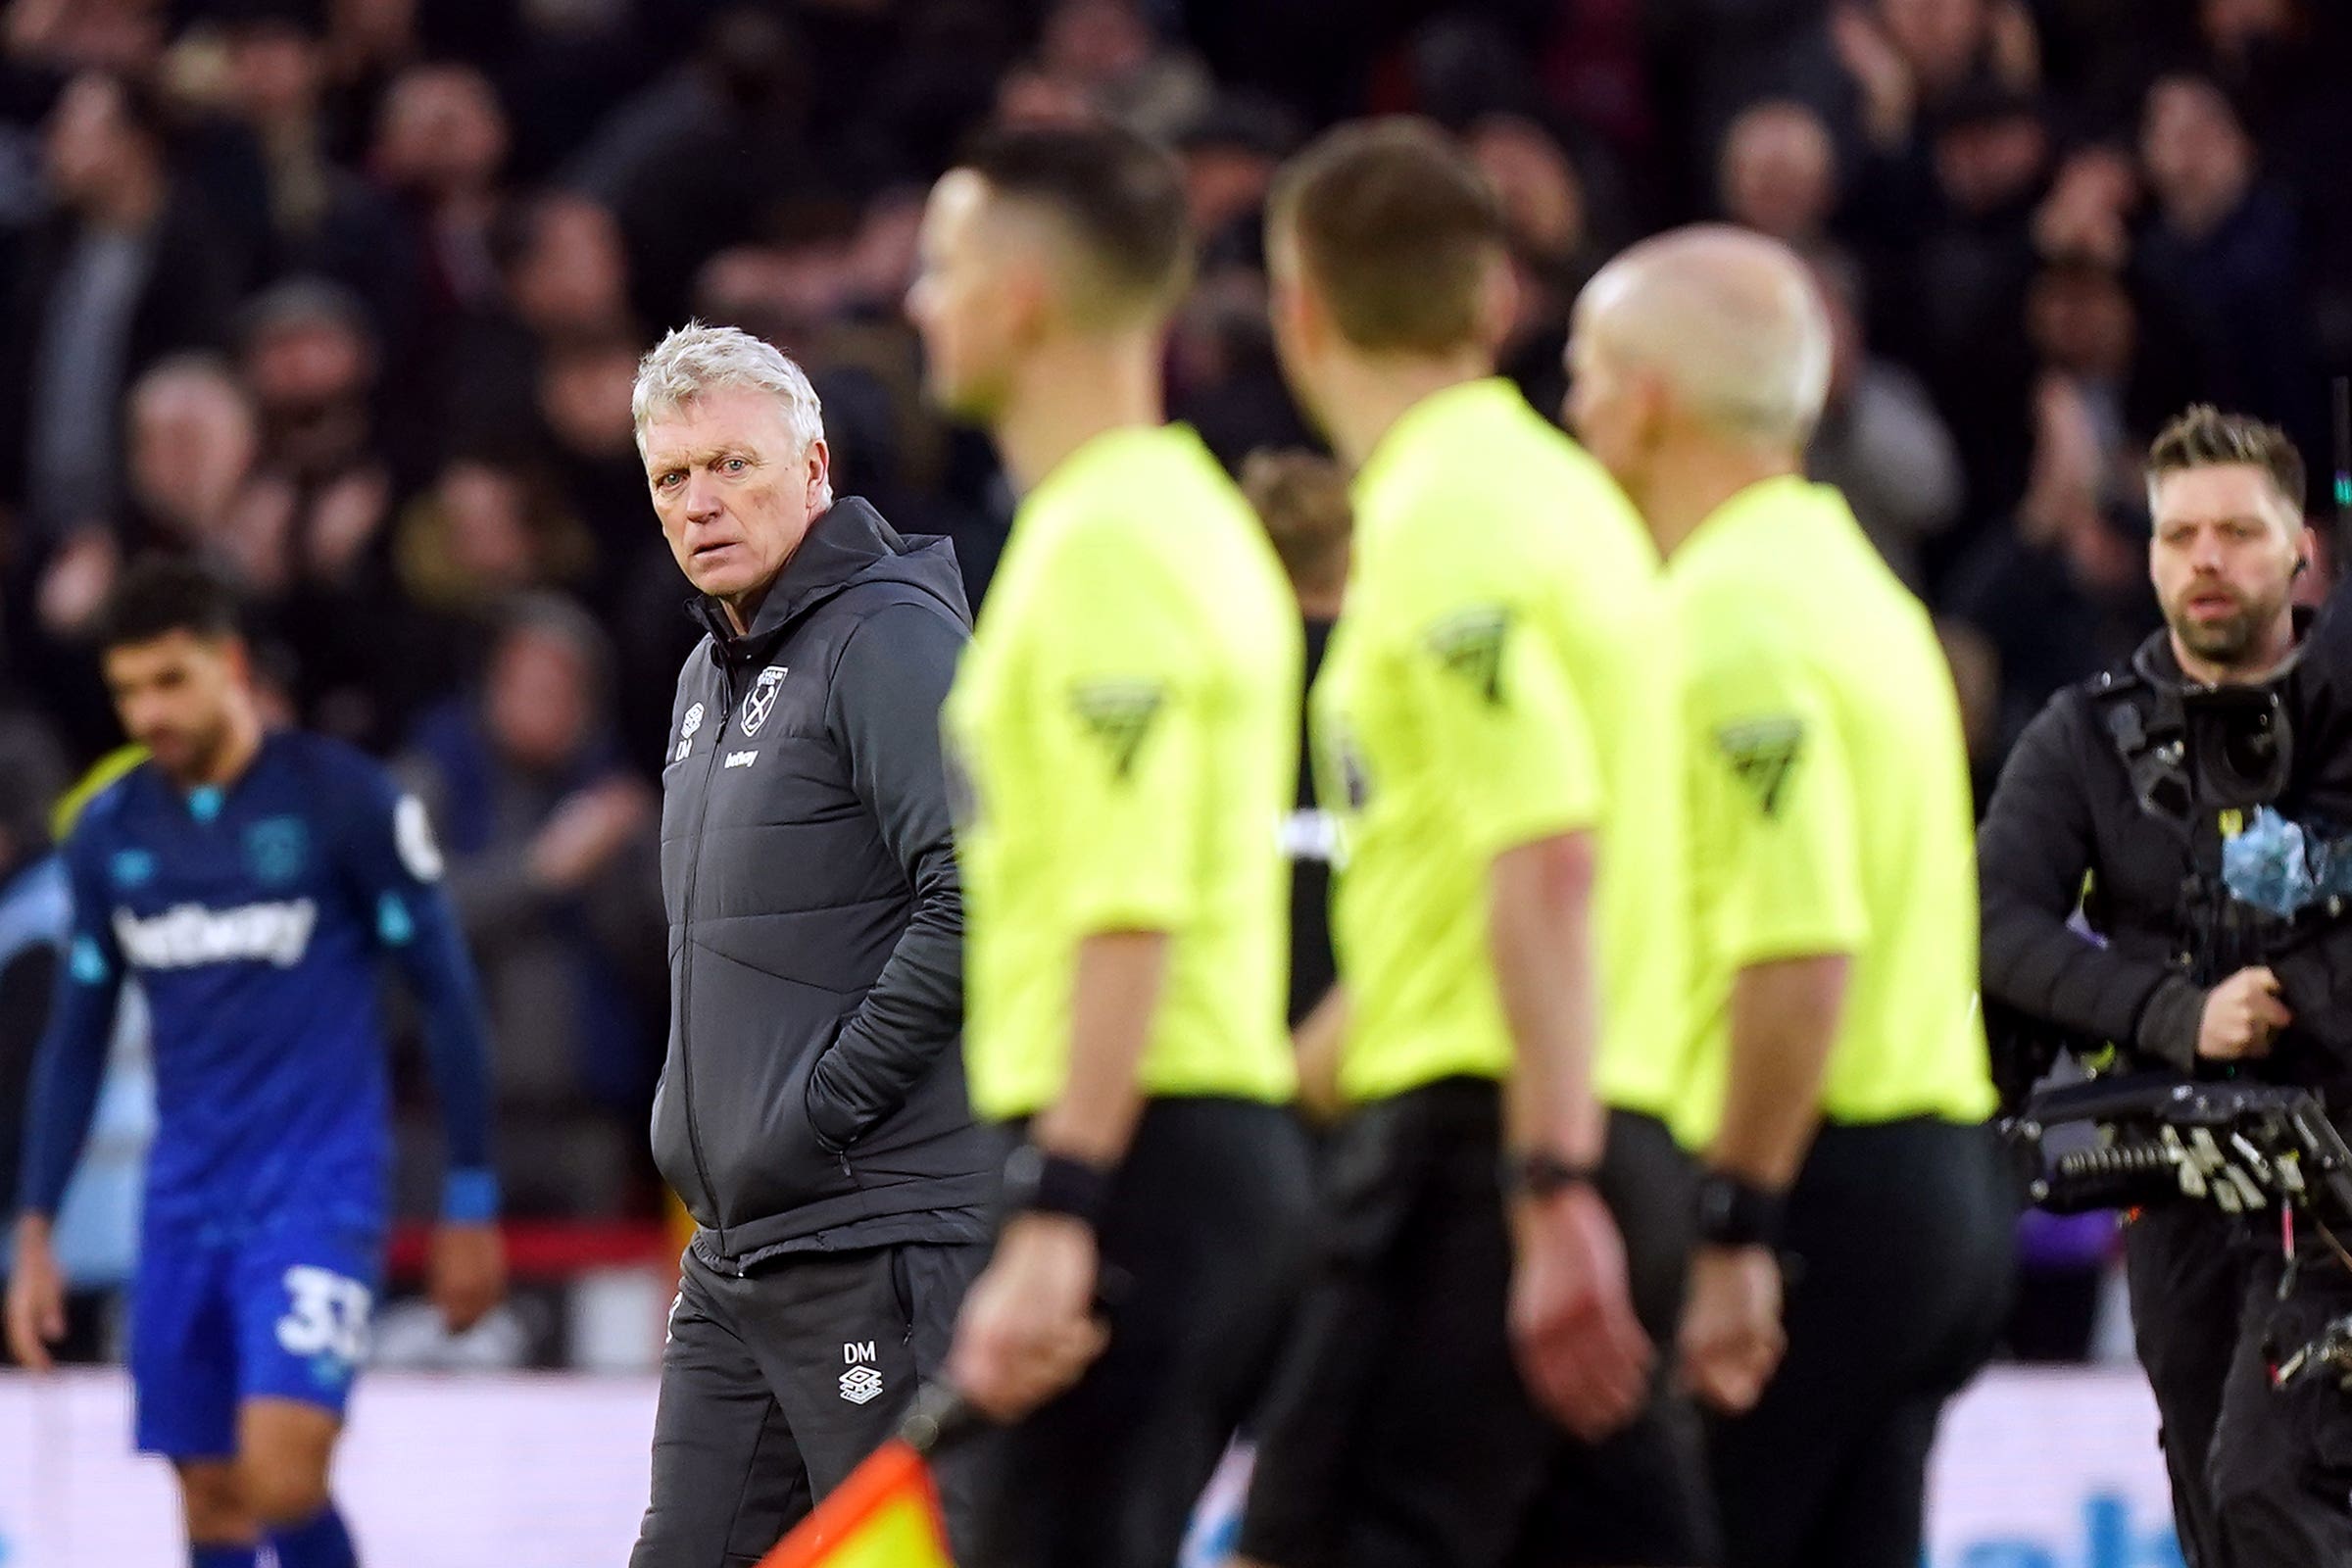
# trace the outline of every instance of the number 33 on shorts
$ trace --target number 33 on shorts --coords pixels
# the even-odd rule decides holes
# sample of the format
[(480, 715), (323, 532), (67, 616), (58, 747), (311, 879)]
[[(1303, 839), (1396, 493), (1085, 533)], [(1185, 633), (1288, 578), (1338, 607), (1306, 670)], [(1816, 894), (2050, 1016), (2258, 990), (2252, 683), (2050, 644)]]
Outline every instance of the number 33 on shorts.
[(360, 1282), (312, 1264), (288, 1267), (283, 1279), (291, 1307), (275, 1327), (279, 1345), (292, 1355), (307, 1358), (324, 1356), (354, 1366), (367, 1354), (368, 1325), (373, 1298), (371, 1291)]

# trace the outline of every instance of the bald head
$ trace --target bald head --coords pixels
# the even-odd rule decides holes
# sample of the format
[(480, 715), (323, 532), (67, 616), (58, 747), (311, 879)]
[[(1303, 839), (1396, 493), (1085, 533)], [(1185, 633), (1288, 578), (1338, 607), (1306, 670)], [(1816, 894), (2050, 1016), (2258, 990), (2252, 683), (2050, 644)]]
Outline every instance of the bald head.
[(1580, 380), (1594, 372), (1603, 397), (1642, 380), (1655, 388), (1665, 416), (1725, 443), (1793, 453), (1807, 443), (1821, 412), (1830, 377), (1833, 342), (1829, 319), (1809, 270), (1796, 255), (1779, 242), (1736, 227), (1705, 225), (1676, 230), (1630, 248), (1592, 280), (1577, 303), (1573, 369)]

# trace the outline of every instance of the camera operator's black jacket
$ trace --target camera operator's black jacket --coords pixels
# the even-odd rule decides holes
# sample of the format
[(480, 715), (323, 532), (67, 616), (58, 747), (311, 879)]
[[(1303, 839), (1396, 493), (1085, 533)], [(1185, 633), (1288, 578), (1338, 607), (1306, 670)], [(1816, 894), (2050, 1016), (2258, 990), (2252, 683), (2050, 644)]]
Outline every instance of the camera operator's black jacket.
[[(2262, 1075), (2323, 1088), (2336, 1080), (2352, 1053), (2352, 1014), (2328, 980), (2331, 970), (2352, 974), (2351, 921), (2311, 922), (2216, 962), (2187, 911), (2219, 871), (2219, 812), (2199, 808), (2190, 826), (2146, 808), (2117, 733), (2116, 709), (2152, 717), (2166, 695), (2190, 690), (2164, 632), (2157, 632), (2125, 664), (2057, 694), (2022, 735), (1999, 778), (1979, 832), (1983, 920), (1982, 984), (1999, 1054), (2004, 1008), (2087, 1048), (2111, 1041), (2146, 1066), (2192, 1067), (2207, 984), (2252, 962), (2267, 962), (2279, 977), (2282, 999), (2295, 1019)], [(2352, 694), (2352, 625), (2326, 626), (2276, 680), (2294, 738), (2293, 768), (2277, 807), (2293, 820), (2351, 822), (2352, 705), (2337, 694)], [(2079, 905), (2096, 941), (2068, 925)]]

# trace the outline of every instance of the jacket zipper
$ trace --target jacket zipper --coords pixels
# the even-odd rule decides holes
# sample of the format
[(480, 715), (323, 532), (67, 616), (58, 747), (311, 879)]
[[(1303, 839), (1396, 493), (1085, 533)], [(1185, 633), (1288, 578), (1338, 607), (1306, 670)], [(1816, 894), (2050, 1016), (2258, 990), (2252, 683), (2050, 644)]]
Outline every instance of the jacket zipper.
[(717, 1249), (722, 1257), (726, 1251), (724, 1218), (700, 1141), (692, 1075), (691, 992), (695, 961), (694, 928), (700, 860), (712, 782), (724, 745), (726, 729), (733, 722), (732, 666), (723, 655), (718, 655), (722, 698), (691, 830), (691, 847), (683, 896), (686, 913), (683, 963), (679, 978), (680, 1053), (688, 1140), (697, 1175), (717, 1218)]

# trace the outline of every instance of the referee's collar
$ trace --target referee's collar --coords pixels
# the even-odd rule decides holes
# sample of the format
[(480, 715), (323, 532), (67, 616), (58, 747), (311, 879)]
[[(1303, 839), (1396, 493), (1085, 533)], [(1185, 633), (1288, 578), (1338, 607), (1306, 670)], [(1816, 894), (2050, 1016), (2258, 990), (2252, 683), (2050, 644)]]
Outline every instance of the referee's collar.
[(1815, 482), (1797, 472), (1754, 481), (1735, 493), (1704, 517), (1667, 561), (1670, 569), (1706, 554), (1711, 549), (1760, 527), (1781, 527), (1797, 518), (1842, 517), (1853, 527), (1850, 510), (1835, 487)]
[(1406, 409), (1384, 432), (1357, 471), (1351, 491), (1359, 512), (1410, 463), (1415, 453), (1431, 448), (1457, 450), (1456, 433), (1465, 427), (1485, 428), (1499, 415), (1513, 418), (1532, 412), (1515, 384), (1504, 376), (1489, 375), (1455, 383), (1427, 395)]
[(1053, 466), (1021, 499), (1025, 511), (1051, 507), (1063, 493), (1086, 486), (1101, 471), (1117, 472), (1119, 466), (1137, 455), (1181, 446), (1213, 462), (1194, 428), (1180, 421), (1160, 424), (1130, 424), (1114, 426), (1087, 438)]

